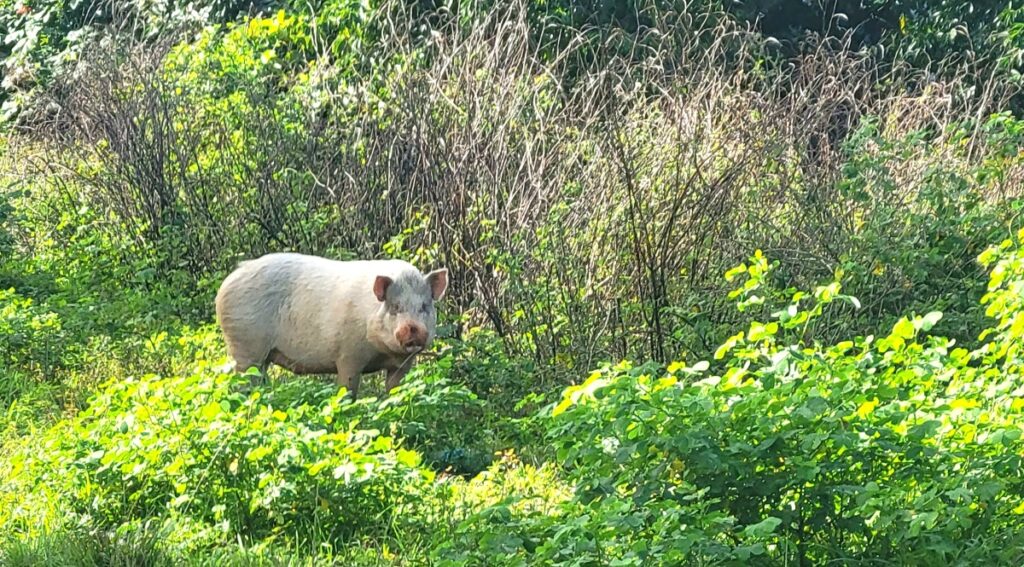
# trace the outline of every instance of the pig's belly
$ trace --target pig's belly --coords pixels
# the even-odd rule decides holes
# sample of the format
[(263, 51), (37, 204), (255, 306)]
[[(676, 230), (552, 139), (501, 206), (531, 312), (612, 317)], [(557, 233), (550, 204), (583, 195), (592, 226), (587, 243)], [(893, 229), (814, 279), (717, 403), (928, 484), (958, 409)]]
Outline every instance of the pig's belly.
[(404, 359), (400, 359), (388, 354), (379, 353), (370, 360), (363, 368), (362, 373), (370, 373), (382, 370), (392, 370), (400, 366)]
[(334, 374), (337, 370), (338, 346), (331, 336), (324, 332), (324, 313), (310, 313), (302, 309), (286, 309), (272, 340), (273, 347), (270, 353), (270, 361), (297, 374)]
[(304, 356), (303, 355), (275, 349), (270, 351), (270, 360), (274, 363), (295, 373), (300, 375), (317, 374), (334, 374), (337, 370), (336, 363), (332, 361), (318, 357)]

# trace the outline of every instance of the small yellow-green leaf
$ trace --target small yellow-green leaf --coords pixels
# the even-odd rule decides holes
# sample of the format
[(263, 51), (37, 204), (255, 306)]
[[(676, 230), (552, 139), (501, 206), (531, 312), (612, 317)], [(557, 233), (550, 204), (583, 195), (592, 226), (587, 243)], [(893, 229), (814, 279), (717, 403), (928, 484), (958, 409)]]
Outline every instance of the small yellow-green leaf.
[(320, 460), (309, 467), (308, 472), (309, 476), (315, 476), (330, 464), (328, 460)]
[(916, 333), (913, 324), (908, 319), (904, 317), (899, 320), (893, 327), (892, 335), (902, 339), (912, 339)]
[(574, 403), (573, 398), (569, 395), (565, 395), (562, 400), (552, 411), (552, 416), (555, 417), (563, 413), (571, 407)]
[(721, 390), (728, 390), (742, 386), (743, 379), (746, 375), (744, 368), (736, 368), (734, 367), (727, 370), (720, 385)]
[(256, 448), (249, 451), (245, 458), (249, 461), (258, 461), (272, 452), (272, 448), (264, 445)]
[(205, 420), (211, 420), (217, 417), (222, 412), (222, 408), (219, 403), (215, 402), (209, 402), (203, 406), (200, 412), (201, 417)]
[(747, 333), (747, 340), (754, 342), (762, 340), (766, 337), (771, 335), (771, 334), (766, 326), (756, 321), (751, 323), (750, 329)]
[(678, 383), (678, 379), (674, 376), (667, 376), (661, 378), (655, 383), (654, 387), (654, 391), (659, 391), (673, 386)]
[(744, 263), (727, 271), (724, 276), (727, 282), (731, 282), (737, 275), (747, 272), (747, 267)]
[(409, 467), (417, 467), (421, 461), (421, 457), (419, 453), (415, 451), (403, 449), (399, 448), (396, 457), (399, 463)]
[(875, 409), (880, 403), (877, 397), (867, 401), (861, 403), (856, 412), (856, 415), (862, 419), (867, 418)]
[(176, 475), (181, 469), (184, 464), (184, 461), (180, 455), (179, 455), (164, 469), (167, 474), (172, 475)]
[(714, 353), (714, 358), (718, 360), (722, 359), (739, 341), (743, 339), (745, 333), (741, 332), (726, 340)]
[(972, 409), (978, 407), (979, 403), (975, 400), (962, 398), (958, 398), (949, 404), (952, 409)]

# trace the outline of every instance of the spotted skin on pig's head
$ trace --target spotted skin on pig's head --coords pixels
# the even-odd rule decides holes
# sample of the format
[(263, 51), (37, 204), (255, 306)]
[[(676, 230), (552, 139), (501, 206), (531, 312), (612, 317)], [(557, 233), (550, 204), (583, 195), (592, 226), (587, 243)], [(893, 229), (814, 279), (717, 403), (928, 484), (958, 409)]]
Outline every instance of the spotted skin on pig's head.
[(375, 279), (373, 289), (374, 295), (380, 303), (377, 315), (380, 329), (395, 329), (393, 341), (386, 341), (386, 346), (394, 352), (407, 353), (419, 352), (433, 340), (436, 326), (436, 312), (434, 303), (443, 297), (447, 284), (447, 269), (440, 269), (425, 275), (418, 272), (404, 271), (395, 278), (379, 274)]

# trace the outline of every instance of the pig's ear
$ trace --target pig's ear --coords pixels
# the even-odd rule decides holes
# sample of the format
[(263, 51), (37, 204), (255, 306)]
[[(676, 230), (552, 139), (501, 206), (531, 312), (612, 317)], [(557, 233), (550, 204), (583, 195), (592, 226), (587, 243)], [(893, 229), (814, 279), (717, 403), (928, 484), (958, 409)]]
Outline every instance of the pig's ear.
[(377, 275), (374, 283), (373, 290), (375, 295), (380, 302), (385, 302), (387, 290), (393, 282), (391, 278), (381, 275)]
[(446, 268), (440, 268), (442, 269), (434, 270), (426, 275), (426, 280), (431, 289), (432, 296), (434, 301), (438, 301), (443, 297), (447, 287), (448, 281), (448, 272)]

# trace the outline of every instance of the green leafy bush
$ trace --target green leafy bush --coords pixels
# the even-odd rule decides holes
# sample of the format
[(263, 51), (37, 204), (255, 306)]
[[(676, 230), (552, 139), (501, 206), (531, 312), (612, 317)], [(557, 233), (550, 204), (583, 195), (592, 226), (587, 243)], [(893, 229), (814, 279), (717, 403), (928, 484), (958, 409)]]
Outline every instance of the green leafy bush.
[(446, 469), (465, 474), (475, 474), (489, 464), (490, 448), (487, 444), (490, 440), (484, 427), (466, 427), (467, 423), (481, 424), (486, 405), (466, 388), (452, 383), (440, 374), (423, 374), (423, 368), (419, 370), (405, 378), (401, 387), (373, 406), (373, 412), (368, 418), (367, 423), (388, 432), (394, 437), (402, 440), (405, 445), (419, 449), (427, 458), (427, 462), (437, 469)]
[(12, 253), (13, 249), (14, 240), (11, 232), (12, 226), (17, 221), (18, 211), (12, 202), (21, 195), (17, 192), (8, 190), (0, 191), (0, 256), (6, 256)]
[[(244, 395), (236, 391), (248, 384), (248, 377), (222, 373), (201, 365), (195, 374), (172, 378), (115, 379), (109, 382), (73, 420), (55, 426), (38, 443), (11, 458), (4, 491), (24, 491), (26, 501), (36, 503), (44, 496), (54, 498), (51, 505), (67, 516), (67, 526), (78, 523), (110, 529), (131, 521), (162, 517), (171, 512), (212, 528), (224, 538), (257, 541), (268, 537), (299, 541), (340, 542), (357, 534), (386, 533), (403, 506), (414, 501), (430, 474), (419, 468), (419, 454), (396, 446), (395, 441), (376, 430), (361, 428), (353, 418), (353, 406), (338, 393), (313, 405), (278, 405), (272, 393)], [(0, 524), (34, 533), (40, 522), (31, 508), (10, 505), (0, 516)]]
[[(30, 298), (23, 297), (12, 289), (0, 290), (0, 383), (13, 383), (13, 374), (20, 372), (27, 372), (34, 377), (39, 375), (48, 376), (60, 363), (64, 340), (60, 316), (39, 305)], [(5, 406), (13, 399), (9, 396), (0, 394), (0, 406)]]
[[(498, 418), (491, 404), (455, 382), (444, 372), (447, 355), (443, 355), (436, 361), (419, 362), (397, 388), (388, 394), (379, 391), (383, 381), (368, 376), (363, 379), (370, 382), (362, 387), (360, 400), (348, 409), (348, 419), (356, 421), (364, 428), (380, 431), (400, 444), (423, 455), (425, 464), (435, 470), (465, 475), (477, 473), (487, 467), (498, 435), (491, 428), (490, 420)], [(272, 397), (275, 407), (320, 406), (337, 395), (337, 386), (329, 379), (283, 376), (267, 396)], [(466, 427), (466, 423), (474, 423), (475, 427)], [(373, 396), (377, 390), (379, 398)]]
[(4, 76), (3, 87), (7, 95), (3, 105), (3, 119), (7, 120), (17, 115), (34, 94), (50, 86), (56, 76), (69, 76), (75, 65), (105, 32), (121, 28), (120, 41), (145, 44), (163, 36), (231, 20), (250, 7), (251, 3), (232, 0), (208, 0), (197, 2), (148, 2), (141, 0), (122, 1), (115, 4), (80, 0), (60, 0), (53, 2), (36, 2), (32, 0), (3, 0), (0, 4), (0, 34), (3, 42), (0, 48), (0, 65)]
[[(575, 486), (574, 499), (562, 506), (555, 519), (485, 510), (461, 527), (463, 556), (501, 557), (497, 564), (607, 562), (623, 565), (696, 563), (779, 563), (877, 560), (916, 564), (1013, 563), (1024, 559), (1022, 480), (1015, 472), (1024, 462), (1024, 389), (1020, 384), (1024, 259), (1020, 245), (1009, 241), (981, 256), (992, 267), (986, 311), (998, 321), (984, 347), (972, 352), (927, 333), (942, 317), (936, 312), (899, 320), (886, 337), (861, 337), (831, 345), (802, 343), (803, 331), (834, 301), (843, 297), (838, 284), (819, 287), (813, 294), (797, 293), (765, 322), (753, 321), (719, 348), (712, 363), (632, 366), (624, 363), (594, 372), (584, 383), (566, 390), (563, 400), (553, 408), (549, 437)], [(743, 306), (759, 303), (769, 264), (760, 254), (729, 276), (748, 276), (735, 295)]]
[[(865, 333), (878, 324), (890, 325), (905, 312), (939, 310), (945, 314), (939, 330), (967, 347), (977, 339), (977, 329), (985, 323), (980, 298), (984, 292), (985, 272), (975, 259), (980, 253), (1006, 233), (1019, 205), (992, 199), (992, 195), (1004, 195), (1013, 189), (1008, 186), (1009, 160), (997, 158), (1015, 152), (1023, 137), (1020, 122), (1006, 115), (993, 115), (978, 125), (984, 130), (989, 158), (973, 165), (963, 160), (971, 123), (959, 125), (946, 134), (949, 138), (936, 145), (936, 134), (917, 130), (895, 140), (884, 137), (877, 119), (867, 119), (850, 137), (845, 151), (849, 157), (838, 185), (843, 199), (848, 203), (854, 228), (841, 262), (845, 287), (865, 301), (864, 309), (855, 314), (844, 312), (830, 323), (838, 331)], [(896, 167), (899, 162), (910, 167)]]
[(54, 400), (59, 388), (58, 376), (67, 364), (68, 337), (58, 314), (10, 289), (0, 289), (0, 449), (9, 434), (24, 433), (45, 416), (55, 413)]

